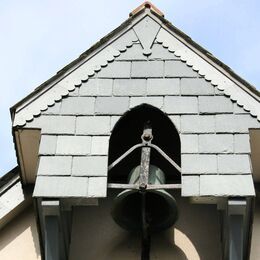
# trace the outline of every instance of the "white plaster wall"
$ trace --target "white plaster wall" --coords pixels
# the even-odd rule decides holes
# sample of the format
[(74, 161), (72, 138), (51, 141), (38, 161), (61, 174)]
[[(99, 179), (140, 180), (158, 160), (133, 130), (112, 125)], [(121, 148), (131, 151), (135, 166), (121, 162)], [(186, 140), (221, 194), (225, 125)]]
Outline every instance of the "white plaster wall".
[[(151, 255), (152, 260), (158, 259), (162, 260), (175, 259), (192, 259), (190, 260), (205, 259), (217, 260), (221, 259), (221, 255), (220, 230), (217, 210), (215, 206), (190, 204), (188, 199), (182, 198), (178, 195), (176, 195), (180, 215), (175, 227), (170, 229), (165, 232), (152, 236)], [(100, 202), (100, 206), (94, 206), (86, 208), (80, 207), (74, 209), (71, 245), (70, 250), (70, 260), (86, 260), (103, 260), (140, 259), (140, 239), (137, 235), (129, 233), (123, 230), (114, 223), (110, 215), (110, 211), (113, 195), (110, 193), (108, 199), (104, 199)]]
[(0, 231), (0, 260), (37, 260), (41, 259), (40, 254), (38, 238), (35, 219), (32, 206), (24, 210), (24, 212), (17, 216)]

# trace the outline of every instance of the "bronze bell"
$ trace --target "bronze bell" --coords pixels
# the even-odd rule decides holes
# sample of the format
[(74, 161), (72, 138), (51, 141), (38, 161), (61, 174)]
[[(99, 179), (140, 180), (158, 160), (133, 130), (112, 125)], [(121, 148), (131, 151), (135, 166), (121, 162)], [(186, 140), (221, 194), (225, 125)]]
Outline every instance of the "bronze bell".
[[(149, 226), (149, 230), (152, 232), (161, 231), (170, 227), (175, 223), (178, 217), (178, 211), (176, 201), (169, 193), (164, 190), (149, 190), (144, 191), (127, 189), (117, 195), (114, 201), (111, 214), (116, 223), (123, 228), (130, 231), (142, 231), (142, 211), (145, 211), (146, 219)], [(150, 165), (149, 172), (148, 185), (165, 184), (165, 175), (161, 169), (153, 165)], [(140, 176), (140, 166), (136, 166), (130, 173), (128, 179), (129, 184), (138, 184)], [(145, 196), (145, 206), (142, 210), (142, 196)]]

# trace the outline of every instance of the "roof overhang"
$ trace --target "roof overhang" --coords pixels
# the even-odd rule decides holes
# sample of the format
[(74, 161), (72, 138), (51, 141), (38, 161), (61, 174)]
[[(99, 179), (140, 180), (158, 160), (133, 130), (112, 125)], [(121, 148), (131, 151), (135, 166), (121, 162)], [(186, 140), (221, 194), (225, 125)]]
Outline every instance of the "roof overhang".
[(254, 182), (259, 183), (260, 183), (260, 159), (259, 161), (260, 155), (260, 129), (250, 129), (249, 134), (250, 132), (250, 140), (251, 154), (252, 168), (253, 172), (253, 176)]
[(14, 132), (14, 137), (17, 154), (18, 161), (21, 171), (20, 169), (21, 180), (23, 184), (31, 184), (35, 183), (36, 176), (38, 164), (38, 156), (40, 140), (40, 129), (33, 129), (19, 128), (15, 128), (13, 134)]
[(14, 218), (19, 214), (27, 207), (32, 204), (32, 192), (31, 188), (27, 186), (26, 188), (22, 186), (19, 175), (19, 169), (20, 168), (16, 167), (0, 179), (0, 229), (1, 229)]

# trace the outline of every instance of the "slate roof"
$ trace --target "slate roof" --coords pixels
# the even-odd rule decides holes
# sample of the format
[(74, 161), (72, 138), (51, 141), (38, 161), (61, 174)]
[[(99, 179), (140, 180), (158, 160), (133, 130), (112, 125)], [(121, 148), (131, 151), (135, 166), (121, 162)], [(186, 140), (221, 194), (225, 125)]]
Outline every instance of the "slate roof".
[[(163, 25), (186, 42), (190, 46), (194, 47), (193, 51), (198, 51), (219, 67), (223, 69), (221, 72), (225, 74), (233, 80), (235, 81), (236, 85), (246, 92), (252, 97), (254, 97), (248, 101), (245, 97), (239, 99), (240, 95), (236, 93), (237, 89), (228, 90), (224, 93), (230, 96), (231, 94), (231, 99), (235, 101), (239, 101), (239, 105), (243, 106), (246, 111), (250, 111), (252, 115), (257, 116), (260, 120), (260, 110), (259, 108), (260, 92), (253, 86), (234, 72), (225, 64), (212, 55), (210, 52), (195, 42), (188, 36), (165, 19), (163, 13), (161, 12), (148, 1), (141, 5), (132, 12), (130, 13), (130, 17), (118, 27), (99, 41), (86, 51), (82, 53), (79, 57), (57, 72), (58, 73), (39, 86), (34, 91), (10, 108), (11, 116), (14, 120), (14, 115), (19, 109), (21, 107), (27, 106), (31, 99), (37, 98), (37, 94), (40, 94), (54, 83), (58, 81), (77, 65), (84, 61), (95, 51), (106, 44), (118, 34), (131, 25), (134, 20), (148, 9), (154, 15), (161, 21)], [(55, 99), (51, 100), (41, 107), (31, 111), (29, 116), (28, 114), (26, 120), (31, 121), (34, 116), (38, 116), (41, 112), (47, 108), (46, 105), (52, 105)], [(62, 89), (59, 94), (55, 93), (56, 97), (56, 101), (68, 94), (68, 91)], [(162, 39), (156, 40), (168, 48), (171, 47), (168, 42), (163, 42), (164, 35)], [(14, 122), (14, 126), (20, 126), (25, 124), (24, 118), (21, 122)], [(248, 107), (248, 103), (252, 102), (253, 99), (257, 101), (253, 108)], [(188, 63), (186, 57), (180, 57)], [(108, 59), (113, 60), (114, 58), (110, 55)], [(212, 80), (214, 85), (215, 82), (209, 76), (209, 80)], [(74, 90), (72, 86), (69, 90), (69, 91)], [(124, 48), (122, 49), (118, 51), (122, 51)], [(113, 55), (117, 55), (117, 53)], [(79, 86), (80, 82), (78, 82)]]

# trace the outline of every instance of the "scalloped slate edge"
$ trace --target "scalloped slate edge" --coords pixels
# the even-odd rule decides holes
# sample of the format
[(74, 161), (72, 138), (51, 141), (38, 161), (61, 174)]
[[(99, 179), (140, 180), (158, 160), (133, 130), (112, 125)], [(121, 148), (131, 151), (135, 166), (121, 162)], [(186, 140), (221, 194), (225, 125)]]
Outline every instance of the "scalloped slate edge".
[(46, 110), (64, 97), (68, 96), (69, 92), (73, 91), (77, 87), (81, 86), (82, 82), (86, 82), (88, 78), (92, 76), (103, 68), (107, 66), (109, 62), (111, 62), (123, 52), (128, 48), (130, 48), (133, 44), (133, 43), (138, 41), (138, 39), (132, 28), (131, 29), (121, 36), (94, 56), (73, 70), (70, 74), (65, 77), (52, 87), (40, 96), (18, 112), (16, 114), (14, 120), (13, 126), (22, 126), (26, 125), (26, 122), (31, 122), (34, 118), (39, 116), (41, 112)]
[(169, 52), (173, 53), (200, 75), (204, 77), (208, 81), (210, 81), (213, 86), (224, 92), (225, 95), (230, 97), (231, 100), (235, 102), (246, 111), (250, 113), (253, 117), (257, 117), (258, 121), (260, 121), (260, 106), (259, 102), (243, 90), (237, 85), (227, 77), (202, 58), (197, 54), (182, 43), (171, 34), (165, 30), (166, 29), (161, 28), (156, 38), (157, 43), (162, 44), (163, 47), (167, 48)]

